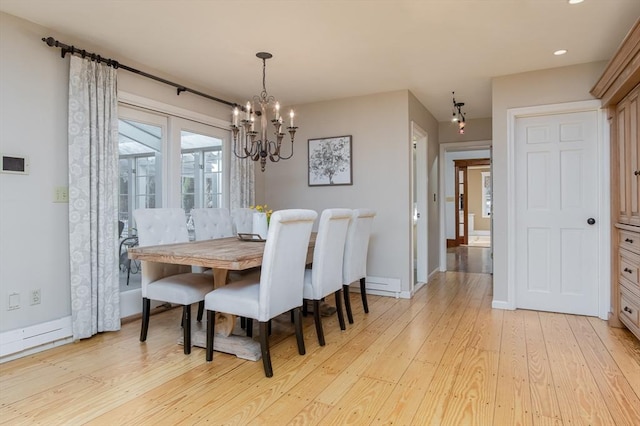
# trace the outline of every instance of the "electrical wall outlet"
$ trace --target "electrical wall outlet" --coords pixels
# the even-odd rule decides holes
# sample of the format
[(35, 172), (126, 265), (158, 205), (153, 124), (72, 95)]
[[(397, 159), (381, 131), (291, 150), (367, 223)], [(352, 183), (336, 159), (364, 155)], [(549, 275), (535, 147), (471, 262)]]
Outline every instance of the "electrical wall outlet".
[(36, 305), (41, 303), (41, 289), (36, 289), (31, 291), (31, 305)]
[(69, 194), (68, 187), (63, 186), (59, 186), (54, 188), (54, 202), (57, 203), (68, 203), (69, 201)]
[(9, 303), (8, 310), (12, 310), (19, 309), (20, 307), (20, 294), (16, 292), (12, 292), (14, 293), (9, 293), (9, 298), (8, 296)]

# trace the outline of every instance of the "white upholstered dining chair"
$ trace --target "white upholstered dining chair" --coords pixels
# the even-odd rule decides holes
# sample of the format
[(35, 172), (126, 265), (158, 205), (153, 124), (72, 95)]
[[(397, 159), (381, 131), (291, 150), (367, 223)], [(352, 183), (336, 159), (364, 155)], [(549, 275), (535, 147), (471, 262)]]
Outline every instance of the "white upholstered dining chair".
[(196, 240), (206, 240), (230, 237), (234, 236), (233, 225), (232, 219), (229, 210), (225, 208), (195, 208), (191, 210), (191, 214), (193, 221)]
[(354, 282), (359, 280), (360, 286), (361, 297), (365, 314), (369, 312), (366, 291), (366, 268), (368, 248), (372, 225), (376, 212), (370, 209), (354, 209), (347, 234), (344, 253), (343, 272), (343, 290), (345, 302), (345, 307), (349, 323), (353, 324), (353, 316), (351, 308), (349, 290), (349, 285)]
[[(233, 225), (231, 216), (229, 210), (225, 208), (195, 208), (190, 211), (194, 227), (194, 232), (195, 240), (199, 241), (230, 237), (234, 236)], [(192, 266), (192, 272), (202, 272), (211, 273), (211, 269), (197, 266)]]
[(233, 230), (234, 234), (241, 233), (252, 233), (253, 229), (253, 215), (256, 211), (254, 209), (246, 208), (235, 208), (231, 210), (231, 214), (233, 225)]
[(343, 265), (343, 257), (347, 232), (352, 215), (352, 211), (348, 209), (328, 209), (323, 211), (320, 218), (314, 251), (312, 269), (305, 269), (303, 296), (305, 300), (312, 300), (315, 326), (319, 345), (324, 347), (325, 343), (320, 313), (320, 303), (323, 298), (331, 294), (335, 295), (336, 308), (341, 330), (346, 330), (342, 305)]
[(273, 373), (270, 355), (268, 326), (269, 320), (283, 313), (293, 310), (298, 350), (302, 356), (305, 352), (300, 309), (303, 302), (303, 285), (305, 266), (311, 232), (317, 213), (311, 210), (292, 209), (273, 212), (263, 255), (262, 268), (259, 280), (249, 278), (226, 285), (207, 294), (205, 298), (205, 306), (207, 313), (206, 360), (210, 362), (213, 358), (213, 351), (215, 327), (214, 320), (216, 311), (258, 320), (260, 341), (264, 370), (267, 377), (272, 377)]
[[(142, 266), (141, 288), (143, 300), (140, 342), (146, 341), (150, 314), (150, 301), (154, 300), (176, 304), (183, 305), (182, 323), (184, 338), (184, 353), (189, 354), (191, 350), (191, 304), (198, 302), (202, 306), (199, 310), (198, 321), (202, 319), (203, 303), (205, 295), (214, 289), (212, 275), (192, 273), (190, 266), (178, 265), (143, 261)], [(156, 208), (152, 209), (137, 209), (133, 213), (136, 224), (140, 246), (147, 246), (187, 242), (189, 241), (185, 212), (180, 208)]]

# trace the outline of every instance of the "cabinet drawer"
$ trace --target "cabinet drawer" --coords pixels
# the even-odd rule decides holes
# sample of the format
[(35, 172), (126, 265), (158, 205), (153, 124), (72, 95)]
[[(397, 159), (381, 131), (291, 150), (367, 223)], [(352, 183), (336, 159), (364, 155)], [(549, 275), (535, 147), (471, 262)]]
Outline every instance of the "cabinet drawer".
[(640, 286), (639, 276), (640, 274), (640, 257), (637, 255), (621, 248), (619, 251), (619, 257), (618, 255), (619, 263), (619, 276), (623, 278), (632, 284), (636, 286)]
[(640, 255), (640, 234), (620, 229), (619, 232), (619, 244), (620, 248), (623, 248), (632, 252), (639, 253)]
[(623, 289), (621, 289), (620, 298), (620, 315), (626, 318), (632, 322), (636, 327), (640, 327), (640, 307), (639, 309), (640, 302), (637, 297), (630, 294)]

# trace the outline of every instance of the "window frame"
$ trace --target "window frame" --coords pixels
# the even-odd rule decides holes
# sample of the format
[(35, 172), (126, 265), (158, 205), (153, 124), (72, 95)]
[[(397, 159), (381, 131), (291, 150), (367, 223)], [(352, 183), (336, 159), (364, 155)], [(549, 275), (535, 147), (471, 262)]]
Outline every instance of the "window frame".
[[(222, 152), (222, 192), (221, 207), (228, 207), (230, 198), (230, 167), (231, 141), (230, 122), (193, 111), (126, 92), (119, 92), (119, 119), (122, 115), (121, 111), (139, 111), (159, 116), (166, 117), (166, 127), (163, 131), (163, 140), (161, 190), (161, 206), (170, 207), (182, 207), (181, 188), (182, 172), (180, 134), (181, 130), (203, 134), (222, 140), (221, 148)], [(156, 187), (156, 197), (158, 197), (158, 191)], [(130, 118), (128, 113), (125, 118)]]

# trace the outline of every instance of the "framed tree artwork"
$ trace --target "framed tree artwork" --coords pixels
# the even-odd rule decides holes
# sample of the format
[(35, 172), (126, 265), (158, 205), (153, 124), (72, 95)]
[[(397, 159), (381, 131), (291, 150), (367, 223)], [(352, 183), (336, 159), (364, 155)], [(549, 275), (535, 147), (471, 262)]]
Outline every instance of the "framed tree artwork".
[(349, 136), (342, 136), (308, 140), (308, 186), (325, 186), (352, 185), (352, 138), (350, 134)]

